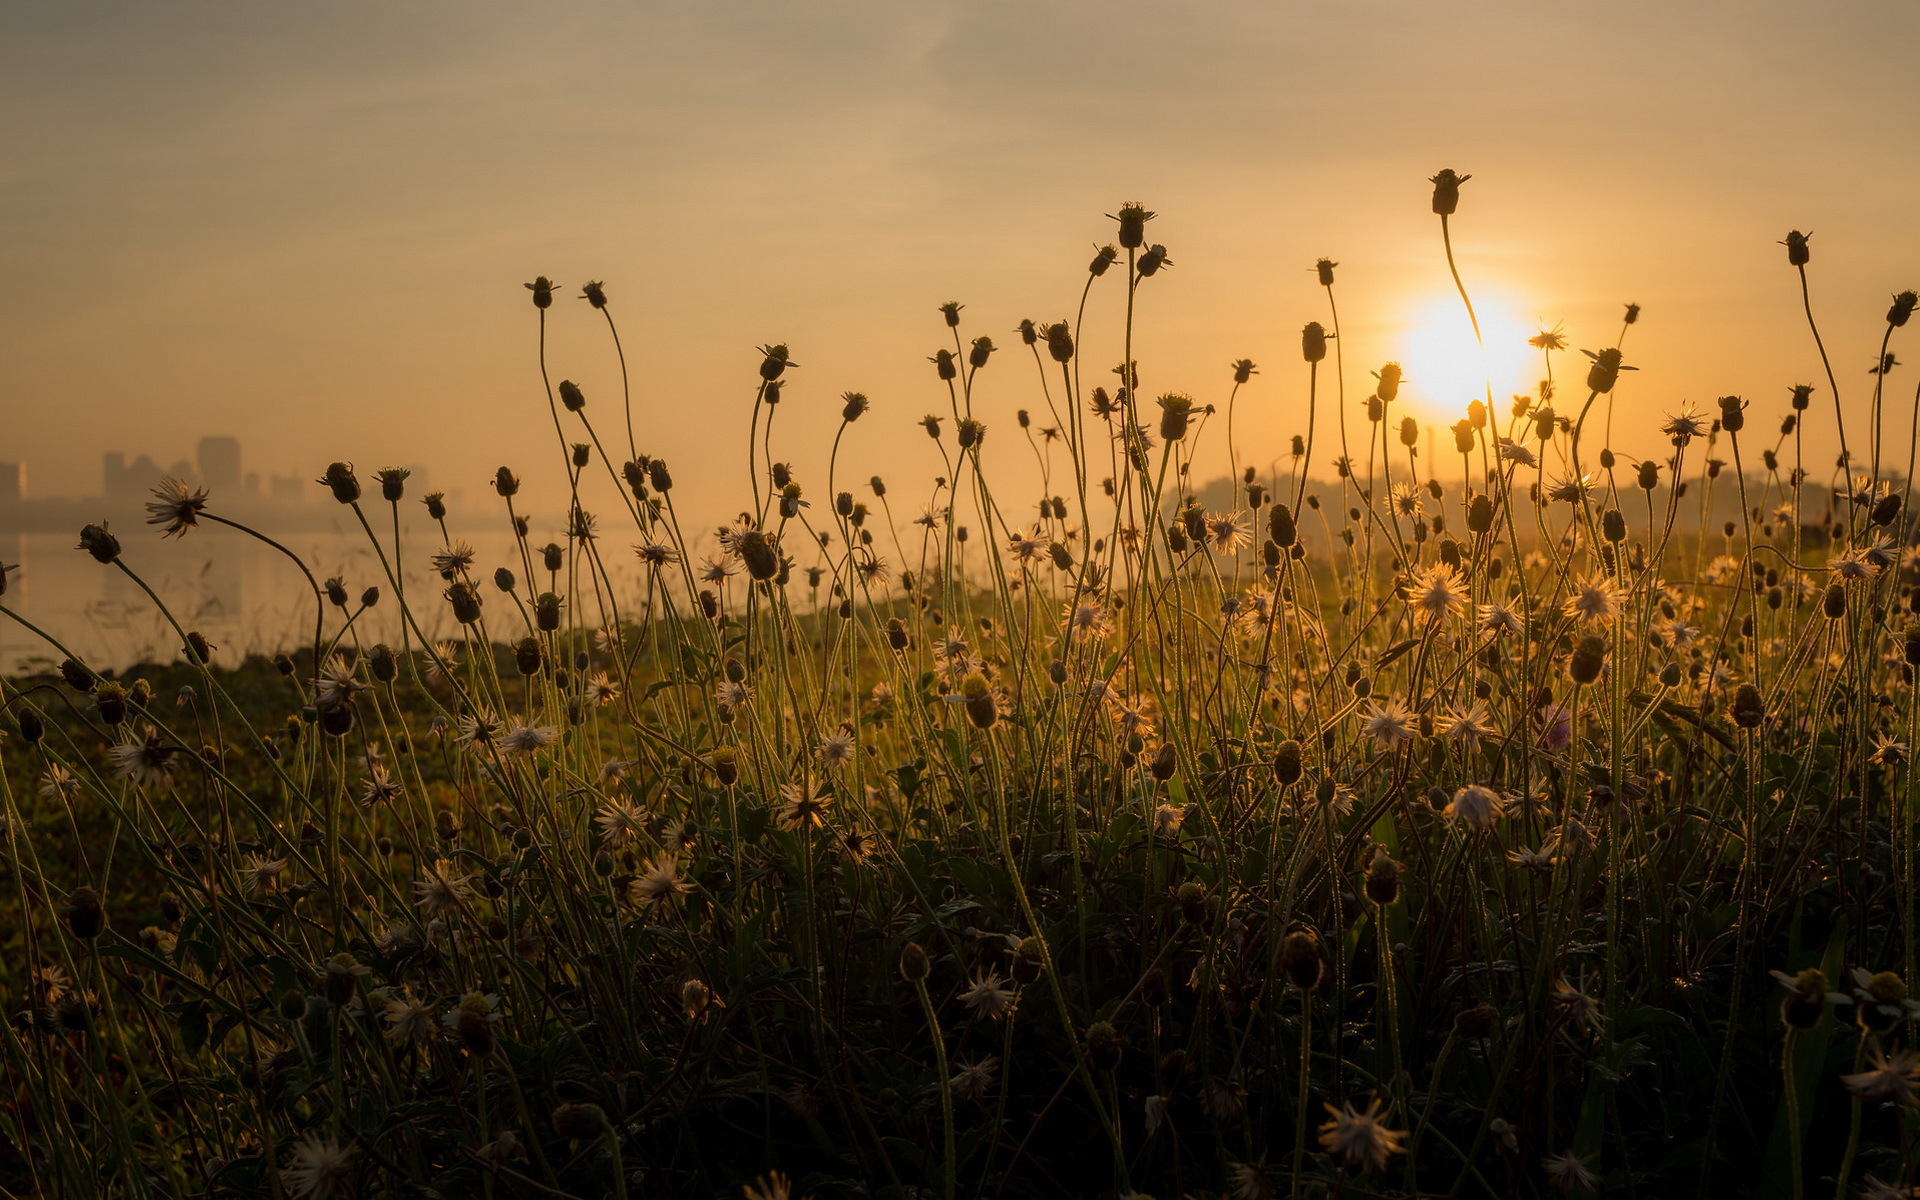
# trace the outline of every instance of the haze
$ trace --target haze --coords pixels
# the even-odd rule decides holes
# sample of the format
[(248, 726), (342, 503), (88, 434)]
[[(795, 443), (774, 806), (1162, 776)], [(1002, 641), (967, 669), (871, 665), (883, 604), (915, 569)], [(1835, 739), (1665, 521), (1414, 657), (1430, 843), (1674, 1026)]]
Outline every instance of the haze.
[[(238, 435), (250, 469), (317, 476), (328, 460), (433, 464), (435, 484), (480, 494), (495, 465), (510, 464), (536, 489), (561, 487), (525, 281), (546, 273), (565, 286), (550, 318), (550, 368), (583, 384), (603, 433), (618, 427), (618, 374), (604, 326), (577, 296), (582, 281), (604, 278), (627, 347), (641, 449), (674, 462), (687, 510), (718, 519), (741, 506), (758, 342), (787, 342), (797, 362), (775, 437), (817, 502), (842, 390), (866, 391), (875, 407), (841, 449), (842, 485), (881, 470), (917, 498), (940, 463), (915, 421), (947, 401), (925, 358), (948, 341), (935, 306), (961, 300), (967, 327), (1004, 345), (975, 392), (1007, 472), (1031, 470), (1012, 412), (1043, 406), (1015, 322), (1071, 315), (1095, 241), (1110, 241), (1117, 204), (1140, 199), (1176, 265), (1143, 286), (1136, 350), (1146, 387), (1223, 401), (1233, 358), (1262, 366), (1240, 403), (1240, 435), (1277, 453), (1302, 424), (1301, 324), (1327, 316), (1310, 265), (1337, 258), (1350, 401), (1450, 289), (1425, 179), (1442, 166), (1472, 173), (1454, 229), (1462, 269), (1489, 309), (1525, 329), (1564, 321), (1573, 348), (1611, 346), (1625, 301), (1642, 303), (1613, 439), (1624, 453), (1657, 453), (1656, 419), (1683, 401), (1746, 394), (1762, 429), (1776, 425), (1792, 382), (1823, 382), (1779, 237), (1812, 229), (1814, 298), (1850, 411), (1862, 412), (1889, 292), (1920, 283), (1913, 62), (1920, 14), (1911, 4), (1205, 3), (463, 3), (76, 3), (0, 9), (0, 122), (7, 144), (0, 207), (0, 458), (28, 461), (31, 495), (98, 493), (101, 450), (184, 458), (202, 434)], [(1117, 361), (1118, 274), (1096, 287), (1083, 344), (1101, 369)], [(1469, 395), (1428, 398), (1437, 420)]]

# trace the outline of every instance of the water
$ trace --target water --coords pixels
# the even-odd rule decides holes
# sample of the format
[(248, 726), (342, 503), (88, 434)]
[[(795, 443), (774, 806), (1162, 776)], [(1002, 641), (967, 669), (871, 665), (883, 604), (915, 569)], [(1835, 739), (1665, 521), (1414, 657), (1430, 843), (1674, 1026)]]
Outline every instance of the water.
[[(137, 663), (175, 661), (181, 657), (179, 638), (152, 600), (117, 566), (99, 564), (76, 546), (74, 533), (0, 531), (0, 561), (21, 565), (10, 577), (2, 603), (64, 645), (64, 651), (0, 613), (0, 674), (46, 666), (70, 653), (98, 669), (123, 669)], [(155, 591), (183, 628), (200, 632), (217, 647), (214, 662), (233, 666), (249, 653), (267, 654), (311, 643), (315, 608), (313, 593), (297, 566), (273, 548), (232, 529), (203, 526), (177, 539), (162, 539), (154, 529), (116, 522), (125, 564)], [(319, 580), (340, 576), (356, 609), (362, 590), (379, 586), (382, 600), (354, 625), (363, 643), (400, 642), (398, 606), (377, 554), (357, 526), (298, 533), (267, 531), (302, 558)], [(534, 554), (538, 585), (530, 589), (514, 540), (504, 531), (495, 537), (465, 535), (478, 550), (472, 574), (480, 584), (489, 623), (497, 640), (521, 629), (519, 615), (491, 581), (495, 566), (509, 566), (518, 577), (521, 596), (548, 589), (567, 594), (567, 572), (552, 583)], [(406, 592), (419, 624), (431, 637), (452, 636), (456, 625), (441, 595), (446, 586), (427, 560), (444, 546), (437, 526), (421, 519), (403, 530)], [(599, 543), (624, 613), (636, 611), (642, 581), (639, 566), (625, 542), (609, 537)], [(601, 618), (582, 574), (584, 608), (574, 619), (596, 626)], [(535, 528), (529, 541), (535, 547), (565, 539), (558, 531)], [(346, 614), (328, 606), (328, 633), (338, 629)]]

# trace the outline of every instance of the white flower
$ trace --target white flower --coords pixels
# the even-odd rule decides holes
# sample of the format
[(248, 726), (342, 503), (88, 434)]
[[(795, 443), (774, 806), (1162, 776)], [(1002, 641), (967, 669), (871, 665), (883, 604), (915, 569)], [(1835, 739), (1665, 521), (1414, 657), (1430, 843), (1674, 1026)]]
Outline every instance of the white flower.
[(282, 1179), (296, 1200), (323, 1200), (347, 1193), (352, 1150), (331, 1140), (310, 1137), (294, 1145), (291, 1165), (282, 1171)]
[(1398, 701), (1389, 698), (1378, 702), (1370, 702), (1366, 711), (1362, 715), (1362, 731), (1364, 735), (1373, 738), (1381, 749), (1390, 751), (1415, 737), (1411, 712)]
[(1503, 813), (1504, 802), (1496, 792), (1479, 785), (1470, 785), (1457, 791), (1445, 811), (1446, 816), (1461, 823), (1470, 829), (1483, 832), (1492, 828)]

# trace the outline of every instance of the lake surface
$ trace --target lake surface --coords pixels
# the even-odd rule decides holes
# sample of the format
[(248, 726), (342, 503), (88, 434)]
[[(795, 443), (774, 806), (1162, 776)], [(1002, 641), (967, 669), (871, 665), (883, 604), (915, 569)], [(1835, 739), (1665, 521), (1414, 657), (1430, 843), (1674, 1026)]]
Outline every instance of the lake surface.
[[(234, 666), (248, 653), (270, 653), (311, 642), (315, 601), (298, 567), (277, 551), (233, 529), (203, 526), (177, 539), (162, 539), (155, 529), (114, 521), (126, 565), (155, 591), (183, 628), (200, 632), (216, 646), (215, 662)], [(139, 663), (180, 659), (179, 638), (150, 598), (118, 567), (100, 564), (78, 549), (76, 533), (0, 531), (0, 562), (21, 564), (10, 576), (3, 603), (97, 669), (120, 669)], [(356, 528), (286, 534), (277, 538), (305, 561), (318, 580), (341, 577), (356, 609), (362, 590), (378, 586), (383, 598), (355, 624), (365, 644), (383, 640), (399, 645), (399, 611), (382, 566), (366, 536)], [(455, 625), (441, 594), (446, 586), (427, 559), (444, 547), (439, 528), (424, 520), (402, 530), (407, 595), (422, 628), (432, 636), (451, 635)], [(535, 553), (539, 583), (530, 589), (513, 538), (504, 530), (495, 537), (464, 535), (477, 550), (474, 569), (497, 638), (520, 626), (498, 621), (512, 605), (490, 582), (496, 566), (514, 570), (523, 597), (552, 587)], [(0, 674), (63, 658), (62, 652), (18, 622), (0, 614)], [(644, 578), (626, 540), (606, 537), (599, 544), (625, 613), (637, 610)], [(566, 540), (560, 530), (535, 527), (528, 542), (533, 547)], [(328, 629), (337, 629), (343, 614), (329, 606)], [(588, 614), (597, 614), (583, 576), (582, 587)], [(565, 570), (552, 590), (567, 595)]]

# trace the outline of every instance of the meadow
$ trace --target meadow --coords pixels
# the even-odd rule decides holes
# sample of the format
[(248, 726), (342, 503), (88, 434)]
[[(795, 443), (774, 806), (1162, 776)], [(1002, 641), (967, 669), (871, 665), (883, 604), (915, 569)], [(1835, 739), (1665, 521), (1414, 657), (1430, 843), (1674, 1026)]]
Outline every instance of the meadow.
[[(1473, 400), (1435, 446), (1406, 412), (1399, 365), (1343, 361), (1334, 262), (1317, 264), (1327, 312), (1301, 331), (1299, 362), (1224, 365), (1214, 401), (1150, 387), (1154, 347), (1134, 345), (1133, 314), (1172, 263), (1144, 207), (1124, 205), (1084, 274), (1075, 316), (975, 330), (957, 303), (928, 309), (946, 407), (920, 421), (945, 466), (937, 479), (882, 478), (839, 461), (784, 462), (774, 424), (805, 354), (769, 344), (741, 372), (754, 435), (713, 463), (643, 454), (630, 397), (587, 397), (545, 361), (548, 321), (593, 319), (622, 353), (608, 289), (528, 283), (554, 440), (570, 479), (566, 541), (532, 545), (519, 477), (499, 468), (496, 521), (517, 534), (512, 562), (482, 562), (402, 470), (327, 466), (320, 481), (364, 530), (384, 573), (362, 592), (308, 574), (314, 609), (273, 657), (225, 655), (154, 602), (179, 642), (175, 661), (99, 672), (47, 639), (59, 671), (0, 680), (4, 1045), (0, 1188), (56, 1196), (913, 1197), (1914, 1196), (1920, 1061), (1913, 1047), (1915, 665), (1920, 658), (1920, 569), (1908, 507), (1919, 410), (1888, 391), (1892, 347), (1917, 298), (1822, 331), (1805, 235), (1783, 239), (1779, 303), (1805, 312), (1813, 381), (1663, 417), (1664, 458), (1629, 462), (1604, 444), (1615, 387), (1633, 386), (1631, 305), (1611, 346), (1582, 349), (1543, 329), (1537, 390)], [(170, 480), (138, 537), (88, 525), (76, 549), (140, 582), (145, 538), (274, 539), (221, 513), (222, 497)], [(1308, 403), (1290, 447), (1235, 444), (1234, 407), (1257, 372), (1306, 378)], [(1122, 365), (1081, 361), (1087, 296), (1125, 290)], [(676, 509), (676, 471), (740, 477), (736, 519)], [(1884, 368), (1841, 400), (1826, 346), (1867, 328)], [(1031, 398), (1013, 423), (973, 416), (979, 372), (1024, 374)], [(1433, 177), (1434, 251), (1452, 266), (1464, 175)], [(995, 493), (994, 456), (1030, 456), (1045, 476), (1041, 495)], [(1196, 456), (1225, 441), (1235, 472), (1202, 494)], [(358, 619), (399, 611), (399, 644), (363, 642)], [(1803, 457), (1806, 423), (1839, 435), (1839, 461)], [(440, 536), (403, 541), (400, 514), (424, 503)], [(580, 489), (611, 481), (621, 507), (588, 513)], [(610, 561), (638, 559), (644, 586), (614, 585)], [(882, 411), (847, 392), (842, 429)], [(403, 586), (424, 556), (443, 586)]]

